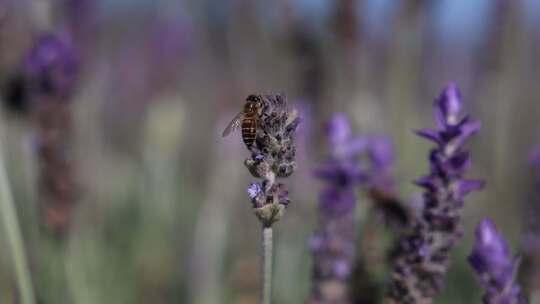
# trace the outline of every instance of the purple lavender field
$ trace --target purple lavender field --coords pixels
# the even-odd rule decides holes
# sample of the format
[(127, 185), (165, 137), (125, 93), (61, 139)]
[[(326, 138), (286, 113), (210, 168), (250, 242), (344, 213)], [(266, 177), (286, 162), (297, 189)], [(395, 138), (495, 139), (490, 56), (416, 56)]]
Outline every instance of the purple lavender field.
[(158, 304), (181, 303), (204, 304), (298, 303), (315, 304), (540, 304), (540, 85), (540, 4), (535, 1), (476, 0), (402, 1), (376, 0), (226, 0), (56, 0), (0, 0), (0, 304)]

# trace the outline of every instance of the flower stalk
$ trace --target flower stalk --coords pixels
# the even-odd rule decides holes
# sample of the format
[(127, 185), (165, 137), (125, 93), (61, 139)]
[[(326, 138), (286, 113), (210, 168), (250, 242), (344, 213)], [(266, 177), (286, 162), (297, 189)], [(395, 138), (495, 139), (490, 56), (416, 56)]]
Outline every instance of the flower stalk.
[(15, 206), (5, 167), (3, 155), (0, 150), (0, 212), (2, 219), (13, 261), (14, 269), (20, 296), (21, 304), (35, 304), (35, 299), (34, 290), (29, 269), (28, 260), (21, 231)]
[(262, 231), (262, 272), (261, 291), (261, 295), (260, 304), (271, 304), (272, 288), (272, 273), (273, 241), (273, 228), (263, 226)]

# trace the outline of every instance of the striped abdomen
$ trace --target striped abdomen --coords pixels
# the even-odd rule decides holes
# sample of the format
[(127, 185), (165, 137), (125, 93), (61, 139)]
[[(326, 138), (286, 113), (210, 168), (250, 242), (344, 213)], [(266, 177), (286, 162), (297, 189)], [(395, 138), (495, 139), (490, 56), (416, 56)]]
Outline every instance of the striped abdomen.
[(242, 138), (246, 146), (249, 148), (252, 146), (255, 141), (257, 129), (257, 122), (254, 116), (250, 116), (246, 115), (243, 120), (242, 123), (241, 127), (242, 131)]

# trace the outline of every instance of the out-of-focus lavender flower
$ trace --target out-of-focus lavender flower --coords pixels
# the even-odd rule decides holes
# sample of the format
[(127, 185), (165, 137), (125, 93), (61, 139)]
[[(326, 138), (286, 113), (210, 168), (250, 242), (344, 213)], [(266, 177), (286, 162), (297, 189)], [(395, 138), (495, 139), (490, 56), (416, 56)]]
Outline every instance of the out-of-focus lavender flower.
[(475, 242), (474, 247), (468, 259), (470, 264), (477, 274), (486, 292), (483, 298), (484, 304), (516, 304), (525, 303), (520, 288), (514, 281), (516, 275), (518, 263), (511, 255), (506, 241), (503, 237), (497, 230), (493, 222), (488, 219), (483, 219), (478, 225), (475, 232)]
[(312, 291), (307, 303), (349, 303), (348, 281), (352, 270), (352, 264), (355, 254), (355, 227), (354, 213), (357, 197), (355, 192), (359, 184), (365, 181), (365, 175), (360, 167), (358, 156), (365, 150), (367, 143), (364, 137), (352, 137), (350, 124), (347, 118), (341, 114), (335, 114), (328, 123), (327, 135), (330, 152), (330, 156), (326, 163), (315, 172), (316, 176), (326, 183), (325, 188), (320, 194), (319, 211), (319, 228), (310, 241), (310, 248), (312, 252), (314, 261)]
[(37, 39), (35, 44), (27, 56), (24, 64), (24, 68), (26, 79), (30, 93), (45, 96), (51, 96), (63, 98), (67, 97), (73, 90), (77, 76), (79, 57), (78, 53), (72, 42), (70, 35), (66, 32), (59, 34), (46, 34)]
[(462, 230), (460, 226), (460, 216), (465, 195), (484, 186), (482, 181), (464, 179), (463, 175), (471, 165), (469, 153), (464, 147), (466, 140), (480, 129), (480, 123), (469, 119), (468, 115), (462, 113), (463, 106), (459, 90), (454, 84), (449, 84), (434, 103), (434, 114), (437, 124), (437, 129), (426, 129), (416, 132), (421, 136), (433, 141), (436, 145), (432, 150), (429, 157), (431, 168), (430, 173), (416, 181), (416, 184), (424, 188), (424, 204), (421, 216), (413, 221), (409, 230), (401, 238), (400, 246), (394, 261), (394, 269), (389, 288), (389, 298), (395, 303), (431, 303), (432, 299), (443, 287), (444, 277), (448, 267), (450, 251), (462, 236)]
[(78, 195), (78, 189), (73, 168), (69, 154), (71, 137), (73, 133), (70, 106), (70, 98), (75, 85), (78, 67), (78, 55), (69, 37), (65, 32), (61, 34), (47, 34), (37, 39), (35, 44), (26, 57), (24, 67), (26, 88), (34, 121), (36, 152), (40, 169), (38, 181), (40, 196), (40, 209), (45, 226), (59, 236), (65, 235)]
[(521, 240), (521, 249), (523, 253), (523, 263), (528, 267), (523, 267), (522, 274), (524, 278), (523, 288), (531, 295), (531, 302), (537, 301), (540, 290), (540, 221), (538, 220), (540, 216), (540, 145), (537, 144), (532, 150), (529, 156), (529, 162), (533, 169), (535, 177), (534, 182), (535, 189), (533, 197), (529, 201), (526, 214), (524, 231)]
[(371, 166), (370, 171), (370, 185), (385, 191), (386, 192), (395, 192), (395, 181), (392, 172), (394, 165), (394, 153), (391, 141), (389, 138), (382, 136), (377, 136), (370, 139), (367, 151)]
[(287, 177), (292, 174), (296, 167), (295, 157), (294, 134), (297, 127), (300, 122), (300, 118), (294, 112), (287, 109), (285, 98), (279, 95), (260, 96), (263, 104), (259, 127), (256, 135), (255, 144), (251, 146), (251, 157), (245, 160), (245, 164), (254, 177), (262, 178), (261, 182), (252, 183), (248, 189), (248, 193), (251, 199), (256, 214), (265, 227), (270, 227), (275, 221), (279, 220), (290, 201), (285, 184), (276, 182), (277, 177)]
[(396, 193), (396, 183), (393, 175), (394, 165), (394, 153), (391, 141), (389, 138), (382, 136), (374, 136), (369, 139), (367, 150), (370, 165), (368, 175), (368, 181), (367, 185), (368, 189), (368, 194), (374, 204), (374, 210), (376, 214), (384, 222), (392, 227), (399, 229), (407, 225), (409, 218), (409, 211)]

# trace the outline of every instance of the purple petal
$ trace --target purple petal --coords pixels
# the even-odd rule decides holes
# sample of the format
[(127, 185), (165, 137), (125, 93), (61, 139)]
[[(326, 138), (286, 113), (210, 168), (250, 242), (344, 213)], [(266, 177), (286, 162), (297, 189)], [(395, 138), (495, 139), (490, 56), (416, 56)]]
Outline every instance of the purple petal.
[(468, 152), (463, 152), (450, 157), (448, 160), (444, 165), (445, 165), (448, 172), (451, 173), (457, 174), (461, 173), (465, 171), (470, 167), (471, 163), (470, 153)]
[(463, 146), (469, 137), (476, 133), (480, 130), (482, 125), (480, 121), (472, 121), (464, 123), (461, 127), (460, 125), (459, 130), (460, 134), (455, 138), (453, 142), (449, 144), (449, 145), (453, 151)]
[(506, 242), (499, 233), (494, 223), (490, 219), (484, 218), (480, 222), (475, 231), (476, 243), (477, 249), (488, 250), (493, 254), (502, 254), (508, 256), (509, 251)]
[(418, 135), (434, 142), (438, 144), (442, 143), (441, 142), (439, 134), (439, 132), (435, 130), (429, 129), (423, 129), (419, 130), (413, 131)]
[(359, 154), (365, 150), (368, 145), (368, 140), (365, 136), (360, 136), (355, 138), (340, 146), (334, 146), (333, 150), (334, 150), (336, 157), (341, 157), (348, 158), (355, 157)]
[(492, 221), (488, 219), (483, 219), (476, 228), (475, 233), (475, 242), (473, 250), (469, 258), (470, 264), (477, 272), (486, 287), (503, 290), (512, 282), (514, 274), (514, 262), (510, 254), (510, 250), (506, 241), (498, 231), (496, 227)]
[(480, 121), (470, 121), (466, 123), (465, 123), (460, 127), (462, 134), (462, 136), (468, 137), (476, 133), (480, 130), (482, 125)]
[(379, 168), (377, 169), (386, 168), (392, 166), (394, 159), (394, 153), (393, 149), (392, 144), (389, 138), (385, 137), (375, 137), (370, 140), (369, 145), (368, 155), (374, 167)]
[(352, 210), (355, 204), (356, 200), (355, 194), (353, 190), (338, 191), (337, 189), (332, 188), (328, 188), (320, 194), (320, 202), (322, 209), (325, 213), (330, 214), (340, 214)]
[(247, 190), (249, 197), (252, 199), (256, 198), (262, 191), (262, 189), (259, 183), (251, 183)]
[(348, 278), (351, 268), (349, 264), (349, 261), (345, 260), (338, 260), (333, 266), (333, 271), (335, 275), (339, 278), (344, 279)]
[(481, 190), (485, 185), (485, 181), (479, 180), (470, 180), (462, 179), (459, 184), (459, 188), (458, 192), (460, 197), (463, 197), (468, 194), (474, 191)]
[(424, 176), (414, 181), (414, 184), (432, 191), (433, 190), (436, 188), (436, 184), (433, 176)]
[(363, 181), (365, 180), (365, 176), (362, 171), (356, 163), (350, 163), (346, 162), (344, 163), (335, 161), (327, 164), (323, 167), (317, 169), (314, 173), (315, 176), (321, 179), (331, 183), (335, 186), (342, 187), (347, 187)]
[(46, 83), (47, 85), (46, 89), (55, 92), (67, 93), (73, 87), (78, 68), (79, 59), (78, 54), (72, 42), (71, 36), (65, 32), (58, 34), (48, 34), (40, 37), (25, 58), (24, 69), (27, 76), (41, 84)]
[(447, 126), (451, 126), (459, 124), (460, 113), (462, 108), (462, 102), (461, 95), (458, 88), (454, 83), (450, 83), (443, 91), (439, 97), (435, 102), (434, 107), (434, 114), (439, 128), (443, 128)]
[(308, 247), (311, 252), (316, 252), (320, 250), (323, 246), (323, 240), (320, 235), (315, 235), (310, 238), (309, 239), (308, 243)]
[(346, 145), (351, 135), (351, 128), (349, 120), (344, 114), (334, 114), (330, 120), (327, 126), (327, 134), (331, 147), (335, 148), (337, 147), (341, 147), (344, 145)]

